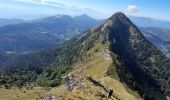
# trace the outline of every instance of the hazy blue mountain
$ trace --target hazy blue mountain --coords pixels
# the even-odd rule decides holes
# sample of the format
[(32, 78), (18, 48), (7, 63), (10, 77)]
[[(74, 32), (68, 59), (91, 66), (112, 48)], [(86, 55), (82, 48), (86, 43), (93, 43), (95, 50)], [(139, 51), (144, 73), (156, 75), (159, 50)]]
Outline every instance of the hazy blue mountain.
[(153, 44), (167, 55), (169, 56), (170, 50), (170, 22), (168, 21), (159, 20), (151, 18), (144, 17), (140, 17), (130, 16), (129, 17), (132, 21), (133, 22), (138, 26), (139, 26), (142, 32), (147, 39)]
[(17, 24), (25, 22), (25, 20), (21, 19), (10, 19), (4, 18), (0, 18), (0, 27), (3, 26), (13, 24)]
[(84, 31), (98, 24), (99, 22), (90, 17), (86, 15), (76, 16), (77, 17), (72, 17), (65, 15), (57, 15), (53, 16), (38, 20), (31, 22), (22, 23), (13, 25), (8, 25), (1, 27), (0, 28), (0, 52), (6, 52), (10, 53), (15, 52), (22, 52), (38, 50), (50, 47), (62, 42), (62, 41), (67, 40)]
[(133, 22), (138, 26), (141, 27), (158, 27), (163, 28), (170, 29), (170, 21), (165, 21), (151, 18), (145, 17), (141, 17), (129, 16), (129, 17), (132, 21)]
[(152, 43), (162, 51), (169, 56), (170, 52), (170, 30), (162, 28), (152, 27), (142, 27), (140, 28), (142, 32), (148, 40)]

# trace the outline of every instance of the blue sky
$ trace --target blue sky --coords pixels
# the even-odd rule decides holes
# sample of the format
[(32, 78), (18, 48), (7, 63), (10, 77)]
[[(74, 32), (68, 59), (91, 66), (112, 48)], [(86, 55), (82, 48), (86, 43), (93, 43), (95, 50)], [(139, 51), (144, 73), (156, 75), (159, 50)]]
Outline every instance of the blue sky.
[(109, 17), (110, 16), (115, 12), (119, 11), (123, 12), (128, 15), (139, 16), (156, 18), (157, 19), (169, 20), (170, 22), (170, 0), (0, 0), (0, 18), (17, 18), (32, 19), (49, 16), (57, 14), (63, 14), (72, 15), (72, 16), (81, 14), (85, 13), (91, 16), (92, 17), (100, 19)]

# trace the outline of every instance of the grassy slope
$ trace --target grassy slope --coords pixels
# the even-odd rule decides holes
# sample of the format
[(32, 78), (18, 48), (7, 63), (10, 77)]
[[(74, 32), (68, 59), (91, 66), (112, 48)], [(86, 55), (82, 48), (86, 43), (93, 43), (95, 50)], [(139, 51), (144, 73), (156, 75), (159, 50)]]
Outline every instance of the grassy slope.
[[(113, 72), (113, 76), (112, 78), (106, 74), (107, 71), (110, 66), (114, 68), (112, 69), (116, 69), (113, 63), (112, 63), (114, 59), (116, 62), (116, 58), (111, 59), (109, 51), (104, 47), (107, 47), (100, 44), (101, 43), (96, 43), (94, 47), (87, 51), (85, 55), (86, 56), (84, 60), (76, 64), (71, 73), (73, 74), (80, 79), (80, 82), (75, 88), (72, 92), (66, 92), (64, 86), (65, 85), (58, 86), (60, 87), (52, 88), (51, 90), (47, 91), (45, 89), (38, 87), (32, 89), (34, 90), (29, 90), (21, 89), (23, 90), (13, 89), (8, 90), (6, 89), (0, 88), (0, 99), (7, 100), (34, 100), (35, 98), (39, 99), (44, 96), (50, 94), (54, 94), (58, 96), (60, 96), (66, 100), (76, 99), (97, 100), (101, 98), (101, 97), (106, 98), (107, 98), (108, 93), (106, 92), (101, 88), (96, 86), (87, 80), (86, 77), (89, 76), (93, 77), (95, 80), (99, 82), (107, 88), (109, 89), (113, 89), (113, 93), (114, 95), (113, 99), (117, 98), (121, 100), (137, 100), (141, 99), (137, 93), (131, 90), (124, 84), (120, 82), (116, 72), (116, 70)], [(23, 92), (26, 91), (25, 93)]]
[[(115, 68), (113, 64), (112, 65), (112, 60), (110, 56), (109, 52), (107, 49), (103, 49), (106, 47), (100, 45), (101, 44), (97, 44), (97, 45), (90, 50), (89, 50), (88, 54), (92, 55), (91, 56), (87, 58), (84, 62), (80, 62), (82, 63), (76, 65), (71, 73), (79, 77), (81, 81), (79, 85), (77, 85), (74, 91), (69, 93), (64, 94), (63, 97), (64, 98), (67, 100), (72, 98), (77, 99), (96, 100), (101, 99), (101, 96), (105, 98), (107, 98), (107, 94), (108, 95), (104, 90), (99, 87), (93, 85), (93, 84), (84, 78), (87, 76), (91, 76), (96, 80), (109, 89), (113, 89), (114, 93), (114, 97), (115, 97), (121, 100), (137, 100), (141, 99), (138, 94), (131, 90), (124, 84), (122, 84), (119, 80), (118, 75), (117, 77), (116, 71), (112, 73), (114, 73), (114, 78), (112, 78), (106, 74), (107, 71), (110, 66), (114, 67)], [(101, 46), (97, 47), (99, 49), (97, 50), (96, 51), (96, 46), (97, 46), (99, 45)], [(116, 61), (116, 58), (115, 59)]]
[[(77, 76), (81, 81), (81, 83), (80, 84), (76, 86), (75, 90), (72, 92), (66, 92), (64, 86), (62, 85), (59, 87), (54, 88), (49, 91), (46, 91), (45, 89), (38, 87), (31, 90), (27, 90), (23, 89), (22, 90), (14, 89), (16, 90), (12, 89), (9, 90), (1, 88), (0, 91), (0, 98), (4, 100), (11, 100), (9, 99), (16, 100), (20, 100), (24, 99), (25, 100), (29, 100), (42, 97), (43, 96), (50, 94), (50, 93), (55, 94), (62, 97), (62, 98), (69, 99), (83, 99), (96, 100), (101, 98), (101, 96), (107, 97), (108, 94), (102, 89), (99, 87), (93, 85), (93, 84), (84, 78), (87, 76), (91, 76), (98, 81), (108, 88), (111, 89), (113, 89), (115, 97), (116, 97), (122, 100), (135, 100), (140, 99), (138, 95), (134, 92), (132, 91), (118, 80), (118, 77), (116, 73), (115, 74), (114, 73), (115, 77), (114, 79), (106, 75), (106, 74), (108, 67), (112, 65), (112, 67), (114, 67), (112, 64), (112, 60), (110, 56), (109, 55), (109, 51), (106, 50), (102, 45), (98, 44), (96, 44), (95, 47), (94, 47), (87, 52), (88, 58), (83, 61), (76, 64), (72, 72), (71, 73)], [(23, 92), (26, 91), (25, 93)]]

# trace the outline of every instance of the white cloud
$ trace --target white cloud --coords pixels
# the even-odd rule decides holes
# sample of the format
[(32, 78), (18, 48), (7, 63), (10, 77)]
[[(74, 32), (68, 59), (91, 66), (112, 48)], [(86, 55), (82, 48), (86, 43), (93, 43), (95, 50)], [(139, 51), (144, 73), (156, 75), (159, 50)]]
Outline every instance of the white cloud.
[(136, 13), (140, 11), (140, 7), (139, 7), (135, 5), (129, 5), (127, 9), (127, 12), (130, 13)]
[[(12, 1), (16, 4), (15, 5), (12, 3), (10, 4), (14, 6), (13, 9), (10, 5), (7, 10), (6, 8), (8, 7), (3, 7), (4, 9), (0, 9), (0, 12), (4, 11), (6, 15), (0, 15), (0, 17), (4, 16), (10, 18), (14, 17), (16, 18), (31, 19), (35, 19), (41, 17), (51, 16), (57, 14), (64, 14), (73, 16), (82, 14), (86, 14), (92, 17), (100, 19), (102, 19), (106, 16), (100, 16), (102, 15), (106, 15), (102, 12), (101, 12), (88, 8), (83, 8), (76, 6), (72, 5), (74, 6), (68, 4), (64, 4), (59, 2), (57, 2), (61, 0), (14, 0)], [(9, 5), (9, 4), (10, 3), (6, 4)], [(9, 14), (12, 13), (14, 14)], [(5, 8), (6, 10), (4, 10)], [(25, 13), (26, 12), (28, 13)]]

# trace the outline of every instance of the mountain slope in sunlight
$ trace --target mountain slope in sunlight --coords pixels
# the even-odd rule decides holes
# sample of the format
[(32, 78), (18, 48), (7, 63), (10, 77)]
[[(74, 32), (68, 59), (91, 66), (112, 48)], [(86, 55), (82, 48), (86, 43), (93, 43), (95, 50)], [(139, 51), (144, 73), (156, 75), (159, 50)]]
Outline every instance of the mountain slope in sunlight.
[[(113, 89), (112, 100), (136, 100), (145, 99), (166, 100), (166, 96), (169, 96), (170, 87), (169, 82), (170, 80), (168, 76), (170, 71), (169, 66), (169, 59), (159, 50), (148, 41), (142, 34), (139, 30), (123, 13), (118, 12), (113, 15), (102, 24), (84, 33), (80, 37), (76, 37), (57, 46), (53, 48), (48, 49), (11, 58), (1, 63), (2, 68), (1, 79), (0, 83), (7, 84), (11, 86), (21, 86), (25, 84), (29, 84), (33, 83), (40, 86), (49, 87), (56, 87), (47, 93), (52, 93), (56, 95), (60, 98), (67, 99), (97, 99), (107, 99), (109, 89)], [(63, 86), (62, 77), (64, 80), (65, 87), (70, 84), (69, 89), (70, 92), (66, 92)], [(72, 75), (71, 82), (65, 83), (66, 77)], [(46, 95), (45, 91), (42, 95)], [(45, 97), (49, 98), (48, 96)]]

